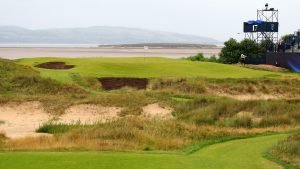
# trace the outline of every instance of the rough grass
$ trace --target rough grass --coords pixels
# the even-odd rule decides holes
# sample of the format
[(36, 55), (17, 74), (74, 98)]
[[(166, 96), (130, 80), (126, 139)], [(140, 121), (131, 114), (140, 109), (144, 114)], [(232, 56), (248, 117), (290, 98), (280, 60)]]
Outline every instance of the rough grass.
[(12, 62), (12, 61), (0, 59), (0, 90), (1, 94), (24, 94), (28, 95), (35, 94), (35, 95), (42, 94), (46, 94), (55, 95), (60, 94), (79, 93), (83, 93), (83, 90), (73, 85), (66, 85), (54, 80), (49, 79), (40, 77), (39, 72), (35, 70), (28, 66), (19, 65)]
[(0, 148), (2, 148), (4, 146), (6, 138), (5, 134), (4, 134), (0, 132)]
[(291, 99), (300, 99), (298, 94), (300, 91), (299, 84), (300, 86), (300, 78), (264, 78), (237, 78), (239, 79), (227, 78), (220, 79), (212, 78), (161, 78), (153, 79), (149, 87), (150, 89), (181, 94), (198, 94), (209, 93), (219, 95), (229, 95), (233, 96), (238, 95), (250, 95), (254, 96), (264, 95), (273, 96), (274, 98)]
[(291, 136), (287, 139), (279, 143), (272, 147), (272, 148), (269, 152), (269, 153), (273, 158), (282, 161), (280, 162), (286, 166), (286, 168), (291, 168), (299, 169), (300, 167), (300, 133), (297, 134), (292, 136)]
[(244, 65), (239, 65), (238, 63), (238, 66), (240, 66), (252, 69), (259, 70), (273, 71), (276, 72), (291, 72), (291, 70), (284, 68), (274, 66), (268, 65), (248, 65), (250, 64)]
[[(230, 137), (237, 137), (268, 133), (271, 132), (281, 132), (295, 129), (295, 127), (281, 127), (259, 128), (248, 129), (244, 128), (233, 128), (227, 127), (207, 126), (203, 125), (201, 126), (190, 124), (173, 120), (169, 121), (164, 121), (148, 120), (141, 118), (134, 118), (133, 117), (123, 119), (110, 123), (84, 127), (72, 126), (68, 126), (67, 131), (65, 126), (57, 125), (47, 126), (47, 131), (55, 133), (54, 137), (28, 138), (7, 141), (4, 149), (15, 150), (49, 150), (53, 149), (82, 150), (131, 150), (178, 150), (192, 144), (207, 140), (217, 140)], [(62, 134), (61, 131), (67, 132)], [(42, 127), (43, 130), (46, 127)]]
[(17, 145), (23, 145), (18, 148), (27, 148), (42, 144), (39, 148), (45, 146), (47, 148), (77, 148), (84, 147), (88, 149), (113, 150), (118, 149), (126, 150), (131, 149), (141, 150), (146, 149), (172, 150), (181, 148), (191, 143), (203, 140), (221, 138), (231, 136), (241, 136), (272, 131), (285, 131), (299, 128), (299, 116), (300, 106), (299, 101), (295, 100), (290, 101), (282, 100), (262, 100), (240, 101), (232, 99), (207, 95), (202, 95), (199, 97), (195, 97), (187, 101), (183, 101), (173, 100), (171, 95), (156, 93), (132, 92), (128, 97), (123, 93), (114, 92), (115, 96), (107, 95), (108, 97), (97, 100), (86, 102), (84, 98), (82, 101), (86, 103), (116, 105), (119, 107), (127, 107), (127, 112), (122, 112), (120, 116), (133, 115), (138, 115), (142, 110), (135, 110), (143, 106), (152, 102), (160, 101), (174, 108), (173, 115), (177, 118), (170, 121), (155, 121), (148, 120), (134, 116), (130, 118), (124, 118), (112, 123), (89, 126), (53, 124), (45, 124), (38, 129), (39, 132), (55, 134), (60, 134), (54, 139), (50, 138), (43, 141), (37, 140), (32, 140), (28, 141), (20, 140), (25, 144), (15, 143), (10, 147)]
[(267, 94), (277, 96), (285, 96), (285, 98), (289, 99), (297, 97), (296, 93), (300, 92), (299, 86), (300, 82), (299, 78), (261, 78), (255, 79), (257, 78), (252, 78), (250, 79), (207, 79), (205, 84), (207, 87), (209, 89), (219, 93), (225, 93), (237, 95), (242, 94)]
[[(281, 100), (262, 100), (240, 101), (232, 99), (227, 98), (223, 98), (211, 96), (203, 96), (195, 98), (193, 101), (185, 102), (180, 102), (174, 103), (174, 114), (177, 119), (182, 120), (189, 123), (200, 125), (206, 124), (207, 125), (214, 125), (228, 127), (238, 127), (255, 128), (276, 126), (287, 125), (299, 125), (299, 118), (300, 104), (298, 100), (291, 101)], [(237, 116), (242, 112), (249, 112), (248, 115)]]
[(58, 134), (65, 133), (71, 130), (78, 129), (83, 129), (88, 127), (92, 127), (92, 125), (89, 126), (80, 124), (80, 122), (79, 122), (76, 124), (72, 124), (72, 125), (57, 123), (52, 122), (48, 122), (46, 123), (41, 125), (36, 131), (37, 133), (41, 133)]
[[(288, 77), (284, 74), (261, 71), (255, 71), (232, 66), (207, 63), (196, 63), (179, 60), (156, 58), (149, 58), (145, 60), (140, 58), (112, 59), (69, 59), (61, 58), (57, 61), (64, 61), (78, 66), (71, 70), (48, 70), (32, 68), (28, 66), (22, 66), (6, 60), (0, 60), (2, 64), (0, 78), (0, 104), (13, 101), (17, 103), (28, 101), (40, 101), (47, 112), (58, 115), (62, 114), (68, 107), (78, 104), (99, 104), (105, 106), (123, 107), (120, 115), (122, 119), (111, 123), (88, 126), (55, 124), (45, 124), (38, 129), (39, 132), (52, 133), (55, 137), (28, 138), (6, 141), (5, 148), (13, 150), (77, 149), (100, 150), (176, 150), (184, 147), (192, 143), (209, 139), (218, 139), (233, 136), (243, 136), (271, 131), (284, 131), (297, 128), (299, 124), (299, 113), (300, 109), (299, 98), (293, 98), (299, 90), (299, 81), (296, 76)], [(112, 91), (101, 91), (100, 84), (94, 79), (100, 76), (132, 76), (161, 77), (152, 79), (148, 89), (139, 91), (128, 88)], [(148, 120), (138, 117), (142, 111), (142, 107), (154, 103), (173, 107), (175, 120), (163, 121)], [(221, 91), (229, 94), (248, 93), (252, 94), (259, 93), (266, 93), (274, 95), (286, 93), (289, 99), (275, 100), (263, 100), (241, 101), (218, 96), (215, 92)], [(41, 62), (54, 61), (54, 58), (21, 59), (17, 62), (33, 66)], [(176, 76), (172, 78), (162, 78), (161, 75)], [(207, 78), (201, 78), (197, 76), (204, 76)], [(243, 77), (256, 77), (251, 79)], [(179, 76), (189, 76), (188, 78)], [(257, 77), (269, 76), (264, 78)], [(73, 84), (64, 84), (69, 82)]]

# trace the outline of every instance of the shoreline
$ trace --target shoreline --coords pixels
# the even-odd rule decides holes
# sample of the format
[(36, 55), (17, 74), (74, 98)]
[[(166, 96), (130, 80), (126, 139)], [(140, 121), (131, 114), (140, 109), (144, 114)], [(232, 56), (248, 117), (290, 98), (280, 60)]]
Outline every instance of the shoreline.
[(76, 58), (87, 57), (158, 57), (175, 58), (173, 59), (192, 56), (201, 53), (208, 57), (215, 55), (216, 57), (221, 52), (221, 48), (217, 47), (203, 48), (150, 48), (148, 51), (143, 48), (133, 47), (0, 47), (0, 57), (7, 59), (33, 58), (38, 57), (68, 57), (68, 58), (72, 57)]

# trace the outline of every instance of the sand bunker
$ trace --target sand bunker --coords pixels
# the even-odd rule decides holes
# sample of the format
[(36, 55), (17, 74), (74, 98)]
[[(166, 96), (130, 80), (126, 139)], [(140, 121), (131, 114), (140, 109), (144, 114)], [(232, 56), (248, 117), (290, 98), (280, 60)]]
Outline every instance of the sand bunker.
[(43, 63), (35, 66), (35, 67), (47, 69), (59, 69), (57, 70), (64, 69), (71, 69), (75, 67), (74, 65), (67, 65), (63, 62), (46, 62), (48, 63)]
[(124, 87), (130, 87), (138, 89), (146, 89), (146, 88), (148, 84), (148, 79), (144, 78), (99, 78), (98, 80), (101, 82), (103, 89), (107, 90), (111, 90), (120, 89)]
[(14, 103), (10, 103), (3, 106), (0, 106), (0, 117), (1, 121), (4, 121), (4, 123), (0, 125), (0, 132), (1, 132), (5, 133), (7, 137), (13, 138), (17, 138), (27, 136), (39, 136), (44, 134), (39, 134), (34, 132), (39, 126), (48, 121), (49, 117), (47, 113), (44, 111), (39, 102), (26, 102), (21, 104)]
[(78, 123), (83, 124), (89, 124), (102, 123), (109, 122), (115, 120), (119, 118), (118, 114), (121, 110), (121, 108), (113, 107), (104, 107), (100, 105), (82, 104), (80, 105), (76, 105), (69, 108), (64, 112), (66, 113), (62, 115), (57, 122), (61, 123), (70, 124), (74, 124)]
[[(115, 107), (105, 107), (100, 105), (90, 104), (83, 104), (71, 106), (70, 108), (66, 109), (64, 114), (59, 117), (54, 117), (49, 115), (43, 108), (41, 103), (36, 101), (36, 102), (13, 103), (9, 103), (4, 105), (0, 105), (0, 133), (4, 133), (7, 137), (12, 138), (33, 137), (47, 135), (47, 134), (34, 133), (38, 128), (45, 123), (49, 122), (50, 120), (57, 119), (55, 122), (59, 123), (68, 124), (74, 124), (78, 123), (83, 124), (87, 124), (104, 123), (113, 121), (122, 118), (118, 115), (121, 111), (121, 108)], [(149, 118), (155, 118), (164, 120), (173, 118), (171, 108), (164, 108), (156, 104), (151, 104), (143, 108), (142, 116)]]
[(173, 110), (170, 108), (163, 108), (156, 103), (157, 104), (151, 104), (144, 107), (143, 108), (142, 116), (146, 117), (147, 118), (152, 118), (165, 120), (174, 118), (173, 117), (172, 112)]
[[(49, 120), (53, 120), (53, 116), (50, 116), (43, 108), (41, 102), (26, 102), (21, 104), (15, 103), (10, 103), (0, 106), (0, 122), (1, 120), (0, 129), (0, 133), (4, 133), (7, 137), (12, 138), (32, 137), (48, 135), (46, 134), (34, 133), (38, 128), (45, 123), (49, 122)], [(54, 119), (59, 119), (55, 122), (67, 124), (72, 124), (80, 122), (82, 124), (94, 124), (99, 122), (103, 123), (115, 120), (119, 118), (118, 114), (121, 110), (121, 108), (113, 107), (104, 107), (100, 105), (95, 105), (84, 104), (73, 106), (67, 109), (63, 115)]]

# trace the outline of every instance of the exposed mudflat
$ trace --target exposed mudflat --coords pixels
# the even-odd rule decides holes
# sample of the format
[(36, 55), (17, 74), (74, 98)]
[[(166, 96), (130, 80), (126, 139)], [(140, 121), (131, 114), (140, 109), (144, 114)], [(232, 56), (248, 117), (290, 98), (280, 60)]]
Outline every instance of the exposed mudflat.
[(0, 47), (0, 55), (2, 58), (11, 59), (27, 58), (40, 57), (69, 57), (73, 58), (80, 57), (160, 57), (175, 58), (179, 58), (186, 57), (194, 55), (198, 53), (202, 53), (206, 56), (218, 55), (222, 49), (217, 47), (211, 48), (206, 47), (193, 49), (194, 48), (180, 48), (176, 49), (160, 48), (150, 49), (146, 51), (142, 48), (116, 48), (110, 47), (112, 48), (106, 47), (101, 48), (99, 47)]

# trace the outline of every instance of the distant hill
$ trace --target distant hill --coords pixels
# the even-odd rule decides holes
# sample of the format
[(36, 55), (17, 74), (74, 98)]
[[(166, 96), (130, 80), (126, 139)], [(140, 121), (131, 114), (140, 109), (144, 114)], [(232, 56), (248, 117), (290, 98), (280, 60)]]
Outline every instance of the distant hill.
[(133, 28), (117, 27), (100, 26), (96, 27), (78, 28), (51, 29), (32, 30), (20, 27), (12, 26), (0, 26), (0, 43), (33, 43), (56, 44), (98, 44), (102, 45), (109, 44), (127, 44), (150, 43), (178, 43), (201, 44), (219, 44), (220, 42), (216, 40), (211, 38), (192, 35), (187, 35), (176, 33), (149, 30)]

